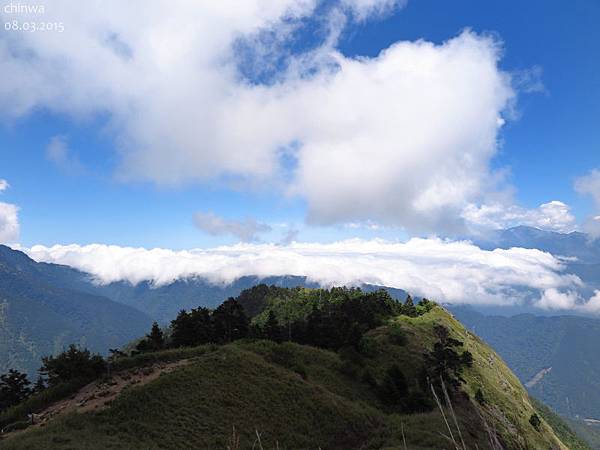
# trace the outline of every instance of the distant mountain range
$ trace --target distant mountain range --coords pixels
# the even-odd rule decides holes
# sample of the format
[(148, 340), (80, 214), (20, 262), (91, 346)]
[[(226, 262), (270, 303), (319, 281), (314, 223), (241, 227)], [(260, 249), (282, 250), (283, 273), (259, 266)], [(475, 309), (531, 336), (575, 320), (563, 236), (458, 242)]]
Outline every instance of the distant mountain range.
[(34, 375), (39, 367), (42, 356), (59, 352), (72, 343), (80, 344), (96, 352), (105, 352), (112, 347), (118, 347), (145, 333), (152, 322), (150, 316), (140, 311), (107, 298), (72, 288), (65, 280), (73, 270), (65, 267), (36, 263), (23, 253), (0, 245), (0, 373), (4, 373), (10, 368), (22, 370)]
[(587, 264), (600, 264), (600, 239), (593, 240), (587, 235), (581, 232), (563, 233), (541, 230), (536, 228), (525, 226), (519, 226), (493, 232), (484, 239), (478, 239), (474, 242), (482, 248), (490, 250), (496, 248), (505, 248), (518, 247), (543, 250), (557, 256), (570, 257), (574, 257), (578, 259), (578, 263)]
[(456, 318), (472, 331), (483, 339), (498, 352), (532, 394), (564, 416), (584, 418), (600, 419), (600, 339), (600, 320), (574, 316), (565, 316), (543, 317), (525, 314), (510, 317), (496, 316), (486, 316), (469, 307), (456, 307), (451, 309)]

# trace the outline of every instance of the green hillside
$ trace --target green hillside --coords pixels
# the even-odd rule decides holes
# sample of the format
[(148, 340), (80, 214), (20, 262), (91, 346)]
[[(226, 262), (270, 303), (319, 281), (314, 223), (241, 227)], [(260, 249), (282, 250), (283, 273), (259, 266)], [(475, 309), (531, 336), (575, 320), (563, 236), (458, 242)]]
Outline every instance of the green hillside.
[[(416, 318), (398, 314), (361, 335), (356, 348), (343, 347), (337, 351), (289, 342), (245, 338), (225, 345), (208, 345), (149, 353), (119, 359), (113, 364), (112, 379), (98, 381), (95, 407), (74, 403), (40, 426), (7, 435), (1, 446), (7, 449), (197, 448), (224, 449), (254, 448), (275, 449), (325, 448), (330, 449), (374, 448), (422, 449), (491, 448), (568, 449), (542, 417), (537, 427), (530, 422), (533, 415), (543, 416), (532, 403), (523, 387), (502, 361), (487, 345), (470, 333), (443, 308), (436, 306)], [(462, 371), (463, 381), (441, 409), (420, 382), (427, 359), (439, 338), (440, 325), (450, 332), (449, 340), (462, 342), (462, 350), (472, 353), (472, 364)], [(389, 401), (394, 394), (389, 385), (390, 367), (401, 368), (407, 391), (403, 398), (412, 398), (412, 406), (398, 406)], [(303, 288), (288, 295), (289, 301), (302, 303), (316, 294)], [(263, 315), (282, 298), (267, 298), (253, 307)], [(570, 449), (588, 448), (568, 435)], [(13, 410), (0, 416), (0, 425), (15, 415)], [(122, 380), (130, 380), (119, 396), (116, 391)], [(444, 404), (444, 393), (434, 380), (438, 397)], [(155, 378), (144, 379), (140, 373), (156, 374)], [(260, 313), (253, 322), (254, 327), (260, 318)], [(564, 429), (556, 428), (565, 437)]]

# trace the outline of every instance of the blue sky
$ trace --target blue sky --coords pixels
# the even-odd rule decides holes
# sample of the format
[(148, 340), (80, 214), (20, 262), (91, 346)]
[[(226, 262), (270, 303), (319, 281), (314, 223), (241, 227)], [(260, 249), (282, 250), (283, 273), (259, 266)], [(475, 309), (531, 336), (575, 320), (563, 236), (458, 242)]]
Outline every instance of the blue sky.
[[(144, 114), (144, 103), (97, 100), (121, 82), (119, 68), (102, 67), (103, 79), (89, 86), (79, 65), (94, 64), (84, 58), (65, 68), (65, 86), (59, 85), (51, 69), (35, 80), (18, 70), (45, 70), (49, 64), (32, 65), (21, 56), (20, 66), (9, 59), (6, 48), (29, 48), (42, 61), (52, 61), (86, 54), (87, 48), (73, 45), (61, 55), (56, 49), (48, 50), (41, 37), (4, 31), (0, 33), (7, 82), (0, 98), (5, 110), (0, 128), (0, 177), (11, 185), (0, 195), (0, 201), (18, 206), (19, 241), (23, 246), (97, 242), (132, 246), (181, 248), (204, 247), (237, 242), (240, 235), (230, 231), (259, 222), (272, 229), (255, 237), (265, 242), (280, 242), (291, 232), (298, 240), (327, 242), (354, 237), (406, 238), (411, 235), (454, 235), (458, 231), (438, 226), (446, 220), (415, 215), (415, 219), (405, 223), (402, 213), (390, 215), (380, 212), (389, 206), (354, 214), (351, 206), (332, 216), (323, 213), (318, 194), (308, 188), (298, 193), (283, 180), (274, 180), (250, 162), (235, 174), (233, 183), (218, 177), (185, 175), (165, 183), (153, 165), (146, 177), (140, 149), (131, 148), (151, 134), (138, 132), (136, 117), (127, 116), (132, 128), (122, 133), (119, 120), (127, 114)], [(409, 0), (406, 5), (359, 18), (359, 8), (346, 13), (346, 22), (331, 47), (347, 58), (374, 57), (396, 42), (426, 40), (440, 46), (469, 27), (479, 40), (490, 35), (502, 49), (497, 70), (512, 75), (517, 100), (513, 108), (501, 107), (508, 121), (497, 133), (498, 146), (492, 157), (484, 157), (482, 176), (506, 173), (500, 188), (503, 208), (519, 207), (523, 217), (542, 204), (555, 200), (567, 203), (576, 219), (571, 228), (582, 228), (589, 216), (595, 214), (593, 183), (584, 196), (573, 190), (575, 181), (600, 166), (600, 86), (598, 53), (600, 45), (600, 4), (594, 0), (505, 2)], [(276, 46), (269, 36), (266, 46), (274, 49), (279, 62), (322, 46), (327, 33), (320, 19), (309, 13), (297, 23), (298, 31)], [(66, 36), (51, 36), (58, 49), (71, 32), (85, 33), (85, 12), (48, 7), (47, 18), (65, 20)], [(179, 105), (167, 103), (162, 116), (154, 114), (148, 119), (167, 127)], [(243, 83), (276, 83), (283, 75), (278, 64), (269, 78), (261, 74)], [(219, 220), (206, 229), (193, 223), (196, 213), (209, 213)], [(244, 43), (255, 53), (249, 59), (264, 65), (263, 49), (253, 38)], [(498, 196), (474, 199), (473, 194), (464, 203), (480, 205)], [(186, 154), (185, 143), (171, 149), (162, 147), (167, 152)], [(123, 155), (135, 155), (123, 176)], [(325, 72), (329, 69), (314, 54), (316, 70)], [(48, 148), (54, 137), (62, 147), (53, 153)], [(253, 70), (237, 60), (237, 69), (249, 74)], [(245, 154), (250, 150), (239, 144), (231, 153)], [(136, 51), (143, 51), (128, 42), (126, 29), (119, 36)], [(21, 111), (9, 112), (16, 103), (28, 104)], [(170, 74), (174, 79), (169, 88), (186, 81)], [(326, 3), (321, 10), (329, 12), (337, 3)], [(202, 142), (204, 136), (201, 131), (190, 140)], [(389, 102), (403, 103), (403, 97), (389, 97)], [(194, 127), (172, 129), (193, 134)], [(227, 159), (223, 167), (240, 167)], [(318, 131), (312, 130), (306, 134), (321, 139)], [(129, 13), (115, 6), (114, 15)], [(392, 136), (402, 146), (402, 133)], [(43, 90), (52, 91), (49, 104)], [(132, 103), (135, 113), (123, 113)], [(281, 33), (283, 25), (268, 30)], [(419, 221), (429, 224), (420, 230)], [(148, 72), (133, 72), (142, 77)], [(194, 152), (204, 151), (201, 145)]]

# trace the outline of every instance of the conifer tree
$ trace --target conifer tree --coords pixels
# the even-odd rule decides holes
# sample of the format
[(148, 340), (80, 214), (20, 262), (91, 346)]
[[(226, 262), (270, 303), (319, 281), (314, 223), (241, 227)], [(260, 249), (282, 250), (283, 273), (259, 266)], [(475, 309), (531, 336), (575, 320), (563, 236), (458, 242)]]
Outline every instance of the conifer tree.
[(270, 309), (267, 320), (263, 328), (263, 333), (265, 338), (276, 342), (280, 342), (281, 340), (282, 331), (276, 316), (274, 312)]
[(154, 351), (160, 350), (160, 349), (164, 348), (164, 335), (157, 322), (154, 322), (152, 326), (151, 332), (147, 335), (147, 339), (149, 343), (150, 348)]
[(4, 409), (19, 403), (28, 397), (32, 392), (30, 387), (31, 383), (28, 379), (26, 374), (20, 372), (14, 369), (10, 369), (9, 372), (0, 376), (0, 409)]
[(403, 314), (410, 317), (417, 317), (418, 315), (417, 309), (414, 304), (412, 297), (409, 294), (403, 306)]
[(214, 311), (212, 316), (216, 341), (222, 343), (227, 343), (247, 336), (249, 329), (249, 321), (240, 303), (232, 297), (224, 302)]
[(56, 356), (42, 357), (42, 366), (40, 369), (40, 374), (47, 377), (49, 387), (58, 384), (76, 379), (92, 379), (104, 372), (106, 368), (106, 363), (102, 356), (95, 354), (94, 355), (87, 349), (81, 349), (74, 345), (70, 345), (67, 350)]
[(44, 378), (40, 375), (39, 375), (33, 389), (34, 392), (37, 393), (42, 391), (46, 389), (46, 384)]

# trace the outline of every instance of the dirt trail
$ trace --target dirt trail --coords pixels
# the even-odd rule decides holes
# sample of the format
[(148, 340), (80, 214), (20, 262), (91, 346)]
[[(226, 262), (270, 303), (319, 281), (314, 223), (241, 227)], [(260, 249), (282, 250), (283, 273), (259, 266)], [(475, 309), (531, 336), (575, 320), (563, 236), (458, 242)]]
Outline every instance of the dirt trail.
[(110, 379), (92, 382), (67, 399), (62, 400), (50, 406), (38, 414), (34, 415), (34, 426), (44, 426), (51, 420), (60, 415), (74, 411), (79, 412), (98, 411), (109, 407), (113, 400), (127, 387), (146, 384), (156, 379), (163, 374), (171, 372), (177, 368), (188, 364), (189, 360), (182, 360), (172, 363), (156, 363), (150, 366), (135, 368), (115, 373)]

